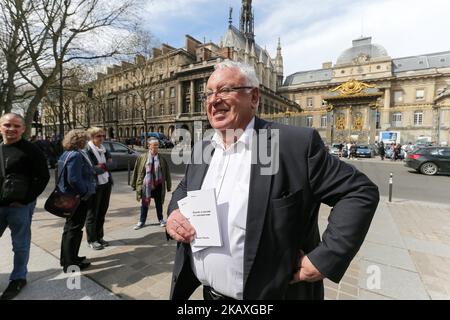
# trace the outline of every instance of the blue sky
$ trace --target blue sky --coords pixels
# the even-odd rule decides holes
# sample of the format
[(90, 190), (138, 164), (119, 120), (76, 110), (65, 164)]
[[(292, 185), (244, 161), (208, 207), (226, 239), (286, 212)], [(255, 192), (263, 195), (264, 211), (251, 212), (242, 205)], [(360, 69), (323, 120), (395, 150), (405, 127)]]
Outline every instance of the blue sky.
[[(361, 36), (372, 36), (372, 41), (385, 47), (389, 55), (393, 58), (443, 51), (450, 51), (450, 0), (362, 0), (356, 1), (341, 0), (252, 0), (255, 13), (255, 29), (256, 40), (259, 45), (266, 48), (274, 58), (276, 50), (277, 40), (280, 36), (286, 76), (295, 72), (321, 68), (322, 63), (328, 61), (335, 63), (340, 53), (351, 46), (351, 41)], [(233, 24), (238, 27), (241, 0), (154, 0), (147, 2), (142, 19), (145, 28), (151, 31), (160, 41), (176, 47), (184, 47), (184, 35), (188, 34), (202, 41), (205, 38), (217, 43), (225, 32), (228, 24), (229, 7), (233, 6)]]

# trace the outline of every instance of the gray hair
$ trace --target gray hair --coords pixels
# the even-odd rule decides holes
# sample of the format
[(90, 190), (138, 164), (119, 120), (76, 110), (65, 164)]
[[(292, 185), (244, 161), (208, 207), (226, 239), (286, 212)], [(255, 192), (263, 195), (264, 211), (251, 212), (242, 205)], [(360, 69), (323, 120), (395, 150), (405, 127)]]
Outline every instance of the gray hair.
[(153, 137), (152, 137), (148, 139), (147, 144), (156, 143), (158, 143), (159, 146), (159, 140), (157, 138)]
[(254, 87), (259, 88), (259, 81), (254, 68), (252, 66), (243, 63), (230, 60), (226, 60), (224, 61), (219, 63), (215, 65), (215, 70), (228, 68), (232, 69), (236, 69), (245, 77), (246, 81), (246, 85)]
[(25, 120), (23, 116), (17, 113), (11, 112), (10, 113), (6, 113), (2, 115), (0, 119), (0, 123), (1, 123), (7, 118), (16, 118), (22, 121), (23, 126), (25, 126)]

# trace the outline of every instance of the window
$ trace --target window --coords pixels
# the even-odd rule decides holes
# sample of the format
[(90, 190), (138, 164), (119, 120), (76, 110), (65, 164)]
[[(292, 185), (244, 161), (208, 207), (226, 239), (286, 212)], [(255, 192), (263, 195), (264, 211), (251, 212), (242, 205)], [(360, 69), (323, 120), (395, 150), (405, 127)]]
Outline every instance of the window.
[(171, 98), (175, 97), (175, 87), (171, 87), (170, 90), (170, 96)]
[(164, 89), (161, 89), (159, 92), (159, 98), (162, 99), (164, 98)]
[(313, 107), (313, 99), (312, 97), (308, 97), (307, 100), (307, 107), (309, 107), (309, 108)]
[(397, 103), (402, 103), (403, 101), (403, 91), (394, 91), (394, 101)]
[(424, 90), (422, 89), (417, 89), (416, 92), (416, 100), (423, 100), (424, 98)]
[(414, 125), (418, 126), (423, 124), (423, 111), (418, 111), (414, 112)]
[(175, 114), (175, 105), (176, 104), (172, 103), (170, 105), (170, 114), (173, 114), (171, 115)]
[(324, 114), (321, 118), (321, 126), (322, 128), (326, 128), (327, 126), (327, 116), (325, 115)]
[(311, 116), (307, 116), (306, 119), (306, 126), (308, 127), (312, 127), (313, 125), (313, 117)]
[(322, 106), (324, 107), (328, 105), (327, 101), (323, 100), (322, 101)]
[(153, 92), (151, 92), (150, 96), (150, 100), (153, 101), (155, 100), (155, 93)]
[(394, 112), (396, 113), (392, 113), (392, 126), (395, 127), (401, 127), (402, 121), (402, 114), (399, 112)]
[(160, 106), (160, 115), (164, 115), (164, 106), (162, 103)]

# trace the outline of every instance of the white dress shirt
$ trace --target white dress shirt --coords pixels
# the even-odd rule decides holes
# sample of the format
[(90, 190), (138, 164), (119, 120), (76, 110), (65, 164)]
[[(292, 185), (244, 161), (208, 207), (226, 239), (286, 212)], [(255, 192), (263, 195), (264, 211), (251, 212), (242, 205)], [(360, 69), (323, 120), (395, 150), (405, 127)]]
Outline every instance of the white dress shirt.
[(237, 299), (243, 299), (243, 273), (244, 249), (250, 178), (253, 131), (255, 119), (253, 118), (237, 142), (231, 145), (226, 150), (222, 140), (221, 135), (216, 132), (212, 139), (212, 143), (215, 149), (212, 159), (202, 185), (201, 190), (216, 188), (217, 210), (223, 246), (219, 247), (209, 247), (193, 254), (191, 264), (194, 273), (202, 284), (212, 287), (221, 294)]

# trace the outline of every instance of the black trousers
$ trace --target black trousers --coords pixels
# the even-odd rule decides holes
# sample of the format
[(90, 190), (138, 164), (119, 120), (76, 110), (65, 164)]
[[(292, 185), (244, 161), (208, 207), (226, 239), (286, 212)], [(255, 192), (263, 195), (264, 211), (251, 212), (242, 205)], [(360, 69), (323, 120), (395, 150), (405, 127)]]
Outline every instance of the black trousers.
[(109, 182), (105, 184), (98, 185), (96, 189), (96, 193), (93, 197), (92, 205), (87, 211), (86, 225), (87, 239), (89, 243), (98, 241), (104, 238), (104, 227), (105, 217), (109, 206), (112, 184)]
[[(159, 221), (163, 220), (163, 212), (162, 191), (162, 183), (155, 188), (155, 189), (151, 191), (151, 198), (153, 198), (155, 202), (155, 206), (157, 215)], [(141, 202), (141, 208), (140, 221), (141, 223), (145, 223), (147, 218), (149, 206), (145, 205), (143, 199)]]
[(60, 264), (63, 266), (77, 265), (77, 259), (83, 235), (83, 231), (82, 230), (85, 223), (88, 208), (92, 206), (93, 196), (92, 196), (87, 200), (81, 201), (79, 206), (77, 210), (71, 219), (66, 219), (63, 232), (61, 245)]

